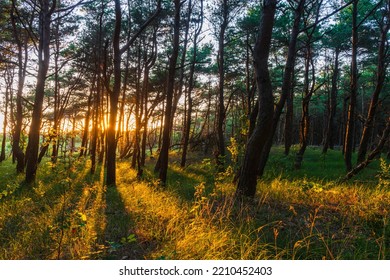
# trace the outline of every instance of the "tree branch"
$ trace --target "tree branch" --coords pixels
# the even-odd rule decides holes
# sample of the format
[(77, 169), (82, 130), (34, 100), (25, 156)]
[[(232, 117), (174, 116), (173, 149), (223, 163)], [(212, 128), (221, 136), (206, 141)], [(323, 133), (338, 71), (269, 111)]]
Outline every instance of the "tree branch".
[(315, 26), (319, 23), (325, 20), (342, 10), (350, 5), (355, 1), (353, 0), (350, 1), (344, 5), (337, 9), (331, 13), (318, 20), (318, 21), (300, 30), (299, 33), (303, 32), (314, 27)]
[(162, 10), (161, 5), (161, 0), (158, 0), (157, 7), (157, 8), (154, 14), (151, 16), (149, 18), (140, 28), (128, 41), (120, 50), (120, 53), (123, 54), (134, 42), (141, 34), (154, 20), (159, 14), (161, 11)]

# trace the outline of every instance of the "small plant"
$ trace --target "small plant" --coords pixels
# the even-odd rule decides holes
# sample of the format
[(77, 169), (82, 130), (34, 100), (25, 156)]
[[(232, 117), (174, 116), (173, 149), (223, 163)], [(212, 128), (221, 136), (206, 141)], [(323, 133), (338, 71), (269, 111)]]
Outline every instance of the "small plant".
[(190, 211), (191, 213), (195, 213), (196, 216), (198, 216), (202, 207), (202, 206), (207, 199), (207, 198), (205, 195), (206, 185), (205, 187), (205, 182), (201, 182), (199, 185), (195, 186), (194, 200), (193, 205)]
[(380, 171), (378, 175), (378, 179), (379, 179), (378, 183), (378, 187), (384, 188), (385, 189), (390, 188), (390, 162), (388, 165), (386, 162), (383, 158), (380, 158)]
[(121, 244), (128, 244), (135, 243), (137, 240), (135, 234), (130, 234), (130, 235), (126, 237), (122, 237), (121, 240)]

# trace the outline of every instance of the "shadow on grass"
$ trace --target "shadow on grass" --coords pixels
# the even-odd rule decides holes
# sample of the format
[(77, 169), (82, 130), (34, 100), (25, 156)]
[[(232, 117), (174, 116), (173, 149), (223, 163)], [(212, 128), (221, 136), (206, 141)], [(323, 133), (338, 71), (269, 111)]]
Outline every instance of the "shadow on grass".
[(104, 239), (107, 247), (105, 254), (101, 255), (101, 258), (106, 259), (144, 259), (144, 251), (142, 247), (138, 242), (134, 233), (134, 223), (132, 217), (128, 212), (125, 206), (120, 193), (118, 191), (117, 187), (111, 186), (106, 187), (105, 197), (106, 201), (105, 218), (106, 216), (106, 224), (104, 232), (104, 235), (97, 238)]
[(79, 173), (75, 172), (59, 172), (63, 167), (52, 168), (41, 167), (35, 183), (27, 184), (24, 182), (19, 182), (14, 192), (8, 197), (1, 201), (4, 206), (11, 213), (1, 220), (2, 228), (0, 232), (0, 239), (2, 246), (8, 253), (0, 255), (15, 259), (40, 259), (63, 258), (70, 258), (62, 255), (62, 245), (59, 241), (59, 235), (64, 232), (64, 217), (72, 216), (72, 211), (74, 207), (80, 200), (83, 189), (83, 184), (78, 183), (72, 184)]

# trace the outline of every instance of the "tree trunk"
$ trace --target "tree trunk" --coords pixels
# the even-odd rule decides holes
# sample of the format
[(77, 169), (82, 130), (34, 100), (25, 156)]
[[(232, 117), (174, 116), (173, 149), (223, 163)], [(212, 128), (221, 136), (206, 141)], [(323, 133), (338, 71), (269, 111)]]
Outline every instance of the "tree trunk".
[(158, 167), (156, 163), (155, 172), (159, 171), (159, 178), (162, 185), (166, 184), (168, 164), (168, 155), (170, 144), (171, 138), (170, 136), (172, 128), (171, 125), (173, 98), (175, 77), (176, 69), (176, 65), (179, 52), (180, 26), (180, 12), (181, 4), (180, 0), (174, 0), (175, 9), (174, 24), (173, 43), (171, 56), (169, 62), (168, 79), (166, 97), (166, 102), (164, 118), (164, 125), (162, 137), (162, 144), (158, 161), (159, 165)]
[[(146, 154), (146, 148), (148, 132), (148, 124), (150, 115), (153, 110), (154, 106), (151, 107), (149, 113), (148, 101), (149, 103), (149, 80), (150, 72), (151, 68), (155, 65), (157, 57), (157, 28), (155, 28), (153, 32), (151, 52), (149, 58), (145, 61), (146, 64), (144, 72), (144, 78), (142, 90), (143, 91), (144, 105), (143, 132), (141, 147), (141, 163), (140, 161), (141, 166), (145, 166)], [(152, 148), (151, 150), (151, 157), (152, 155)]]
[(228, 24), (228, 5), (227, 0), (223, 0), (222, 7), (223, 19), (219, 33), (218, 40), (218, 73), (219, 77), (218, 84), (218, 102), (217, 125), (217, 146), (216, 161), (219, 168), (221, 170), (223, 169), (225, 153), (224, 125), (225, 119), (226, 118), (225, 113), (224, 94), (225, 72), (225, 35)]
[(357, 174), (367, 166), (373, 160), (380, 154), (382, 150), (385, 145), (389, 140), (390, 130), (390, 117), (388, 117), (387, 120), (386, 126), (383, 132), (378, 144), (375, 149), (371, 152), (365, 160), (358, 164), (355, 168), (351, 169), (344, 178), (339, 181), (339, 183), (345, 182)]
[(253, 132), (248, 141), (237, 187), (236, 194), (239, 196), (245, 196), (252, 197), (256, 194), (257, 172), (259, 165), (259, 159), (263, 149), (267, 140), (267, 135), (271, 132), (272, 126), (273, 106), (273, 101), (272, 86), (269, 74), (268, 63), (274, 19), (276, 8), (276, 0), (265, 0), (264, 3), (260, 25), (259, 35), (255, 45), (254, 56), (254, 65), (257, 87), (259, 95), (259, 112), (257, 118), (257, 123)]
[(203, 0), (200, 1), (201, 9), (199, 19), (199, 24), (195, 32), (193, 40), (193, 50), (192, 59), (189, 76), (189, 82), (187, 96), (188, 104), (185, 121), (183, 135), (183, 147), (181, 161), (181, 167), (185, 167), (186, 163), (188, 147), (189, 143), (192, 119), (191, 120), (192, 114), (193, 102), (192, 97), (192, 93), (194, 86), (194, 77), (197, 54), (198, 38), (202, 29), (203, 23)]
[(351, 73), (350, 90), (350, 94), (348, 112), (344, 144), (344, 158), (347, 172), (351, 171), (352, 167), (352, 162), (353, 142), (355, 127), (355, 114), (357, 94), (358, 85), (357, 84), (358, 80), (357, 57), (358, 30), (357, 15), (357, 10), (358, 0), (354, 0), (352, 10), (352, 50)]
[(273, 140), (277, 127), (278, 122), (280, 118), (285, 102), (290, 92), (292, 86), (294, 66), (295, 65), (296, 49), (298, 35), (300, 34), (300, 27), (301, 17), (303, 13), (306, 0), (300, 0), (296, 9), (295, 10), (294, 22), (291, 33), (288, 50), (287, 59), (284, 71), (282, 87), (282, 92), (279, 100), (275, 107), (273, 115), (273, 121), (272, 128), (269, 134), (261, 155), (260, 162), (258, 168), (258, 174), (260, 177), (263, 175), (266, 164), (267, 163)]
[(322, 152), (325, 153), (327, 152), (328, 148), (334, 149), (335, 139), (335, 134), (336, 130), (334, 117), (335, 119), (337, 104), (337, 90), (338, 92), (337, 84), (339, 72), (339, 60), (340, 48), (336, 46), (335, 52), (335, 56), (334, 67), (332, 77), (332, 83), (329, 103), (328, 114), (328, 119), (327, 126), (325, 134), (325, 139)]
[(292, 145), (293, 139), (293, 118), (294, 108), (293, 104), (294, 96), (294, 85), (293, 87), (294, 81), (294, 72), (293, 70), (292, 85), (291, 89), (286, 99), (286, 114), (285, 119), (284, 136), (284, 140), (285, 148), (284, 153), (286, 156), (289, 155), (290, 149)]
[(113, 38), (113, 47), (114, 53), (113, 57), (114, 73), (114, 82), (113, 89), (109, 93), (110, 110), (109, 117), (109, 122), (107, 130), (107, 149), (106, 178), (106, 186), (116, 186), (116, 135), (115, 130), (117, 117), (118, 105), (121, 83), (121, 62), (120, 41), (120, 37), (122, 17), (121, 9), (119, 0), (115, 0), (115, 26)]
[[(373, 123), (376, 112), (377, 107), (380, 94), (384, 85), (386, 74), (386, 67), (385, 63), (386, 53), (386, 48), (387, 36), (390, 26), (389, 22), (383, 27), (381, 27), (381, 32), (379, 46), (378, 54), (378, 58), (376, 83), (374, 91), (372, 95), (367, 117), (364, 126), (359, 146), (357, 162), (360, 163), (364, 161), (366, 156), (369, 140), (373, 126)], [(390, 20), (390, 17), (389, 18), (386, 20)], [(389, 11), (386, 12), (389, 13)]]
[[(302, 101), (302, 115), (300, 123), (300, 148), (296, 156), (294, 165), (295, 169), (300, 169), (305, 151), (308, 144), (308, 136), (310, 127), (310, 123), (309, 106), (312, 95), (314, 93), (315, 77), (313, 58), (312, 56), (310, 42), (306, 47), (305, 69), (304, 80), (304, 89), (305, 95)], [(309, 89), (310, 80), (309, 82), (309, 77), (310, 65), (312, 68), (312, 85)], [(311, 36), (308, 36), (308, 40), (311, 41)]]
[(89, 97), (88, 95), (88, 99), (87, 106), (88, 106), (87, 111), (85, 116), (84, 127), (82, 138), (80, 153), (79, 158), (80, 158), (87, 155), (88, 140), (89, 134), (89, 127), (91, 115), (91, 111), (92, 101), (93, 91), (91, 86)]
[(5, 98), (4, 109), (3, 132), (1, 148), (0, 155), (0, 162), (4, 161), (6, 157), (6, 152), (5, 152), (7, 137), (8, 116), (8, 110), (10, 98), (13, 76), (10, 69), (8, 69), (4, 71), (8, 73), (5, 74), (6, 78)]
[(39, 141), (42, 117), (42, 110), (45, 91), (45, 83), (49, 66), (50, 56), (50, 32), (51, 16), (56, 6), (56, 1), (53, 0), (52, 7), (49, 7), (49, 0), (42, 0), (40, 15), (39, 43), (38, 50), (38, 70), (37, 83), (35, 93), (34, 105), (30, 127), (28, 144), (26, 152), (26, 175), (25, 180), (27, 183), (31, 183), (35, 181), (39, 146)]
[(109, 122), (107, 130), (107, 148), (106, 155), (107, 159), (106, 166), (106, 185), (111, 186), (116, 186), (116, 150), (117, 144), (115, 131), (117, 119), (118, 103), (121, 86), (121, 55), (130, 47), (143, 31), (158, 15), (161, 9), (161, 1), (158, 2), (157, 10), (139, 29), (126, 43), (121, 49), (120, 46), (120, 38), (122, 18), (121, 5), (120, 0), (115, 0), (115, 25), (113, 37), (113, 47), (114, 53), (113, 57), (114, 71), (114, 82), (113, 89), (109, 91), (109, 99), (110, 105)]
[(26, 35), (23, 44), (19, 36), (20, 35), (16, 25), (15, 16), (14, 14), (15, 0), (14, 0), (11, 11), (11, 21), (13, 29), (13, 35), (15, 40), (17, 44), (18, 68), (18, 83), (16, 97), (16, 112), (15, 116), (16, 120), (13, 136), (12, 147), (13, 155), (17, 162), (16, 169), (17, 173), (21, 173), (24, 171), (25, 163), (25, 155), (23, 151), (20, 146), (20, 141), (22, 129), (23, 118), (22, 97), (26, 74), (26, 70), (28, 57), (27, 39), (28, 37)]
[[(300, 148), (296, 156), (295, 165), (294, 163), (295, 169), (300, 169), (302, 164), (303, 158), (306, 148), (308, 144), (309, 131), (310, 127), (310, 116), (309, 107), (312, 95), (315, 91), (316, 78), (315, 73), (315, 69), (313, 60), (312, 45), (312, 38), (317, 26), (321, 5), (322, 4), (318, 3), (315, 21), (310, 30), (311, 31), (306, 30), (306, 46), (305, 63), (304, 86), (304, 96), (302, 102), (302, 116), (300, 126)], [(309, 81), (309, 77), (310, 67), (311, 69), (311, 82)], [(305, 28), (308, 22), (305, 19)], [(313, 141), (313, 135), (312, 137), (312, 143)]]
[(94, 174), (96, 169), (97, 155), (98, 133), (99, 135), (99, 126), (100, 120), (101, 122), (99, 108), (100, 104), (101, 86), (100, 72), (99, 69), (97, 74), (96, 72), (96, 77), (95, 81), (96, 85), (96, 91), (93, 103), (92, 127), (91, 138), (90, 153), (91, 161), (91, 165), (90, 174)]

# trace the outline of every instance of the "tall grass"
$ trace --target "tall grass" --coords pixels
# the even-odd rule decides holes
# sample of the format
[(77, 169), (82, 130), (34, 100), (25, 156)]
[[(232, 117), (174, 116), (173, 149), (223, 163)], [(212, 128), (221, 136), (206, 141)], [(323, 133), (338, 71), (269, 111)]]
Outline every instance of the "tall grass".
[(66, 162), (53, 165), (45, 163), (40, 166), (36, 184), (31, 187), (23, 186), (22, 176), (16, 176), (10, 163), (6, 162), (0, 165), (0, 172), (4, 176), (6, 184), (1, 186), (0, 192), (7, 191), (0, 199), (0, 259), (390, 259), (390, 236), (389, 215), (390, 196), (388, 170), (389, 166), (385, 161), (364, 175), (361, 181), (340, 185), (334, 183), (335, 174), (329, 174), (323, 178), (317, 177), (316, 170), (308, 170), (311, 161), (322, 161), (329, 172), (341, 172), (336, 168), (340, 163), (331, 152), (328, 158), (322, 159), (319, 151), (311, 150), (300, 174), (294, 174), (289, 168), (291, 161), (276, 150), (272, 156), (265, 180), (259, 181), (256, 199), (241, 201), (234, 197), (235, 186), (231, 183), (235, 167), (229, 167), (222, 173), (217, 173), (211, 161), (202, 159), (195, 155), (191, 159), (192, 164), (184, 169), (174, 162), (170, 164), (168, 186), (162, 189), (151, 171), (153, 162), (149, 162), (144, 180), (137, 180), (136, 173), (126, 161), (118, 162), (118, 186), (106, 188), (103, 184), (104, 172), (99, 167), (95, 175), (89, 175), (89, 162), (69, 158)]

